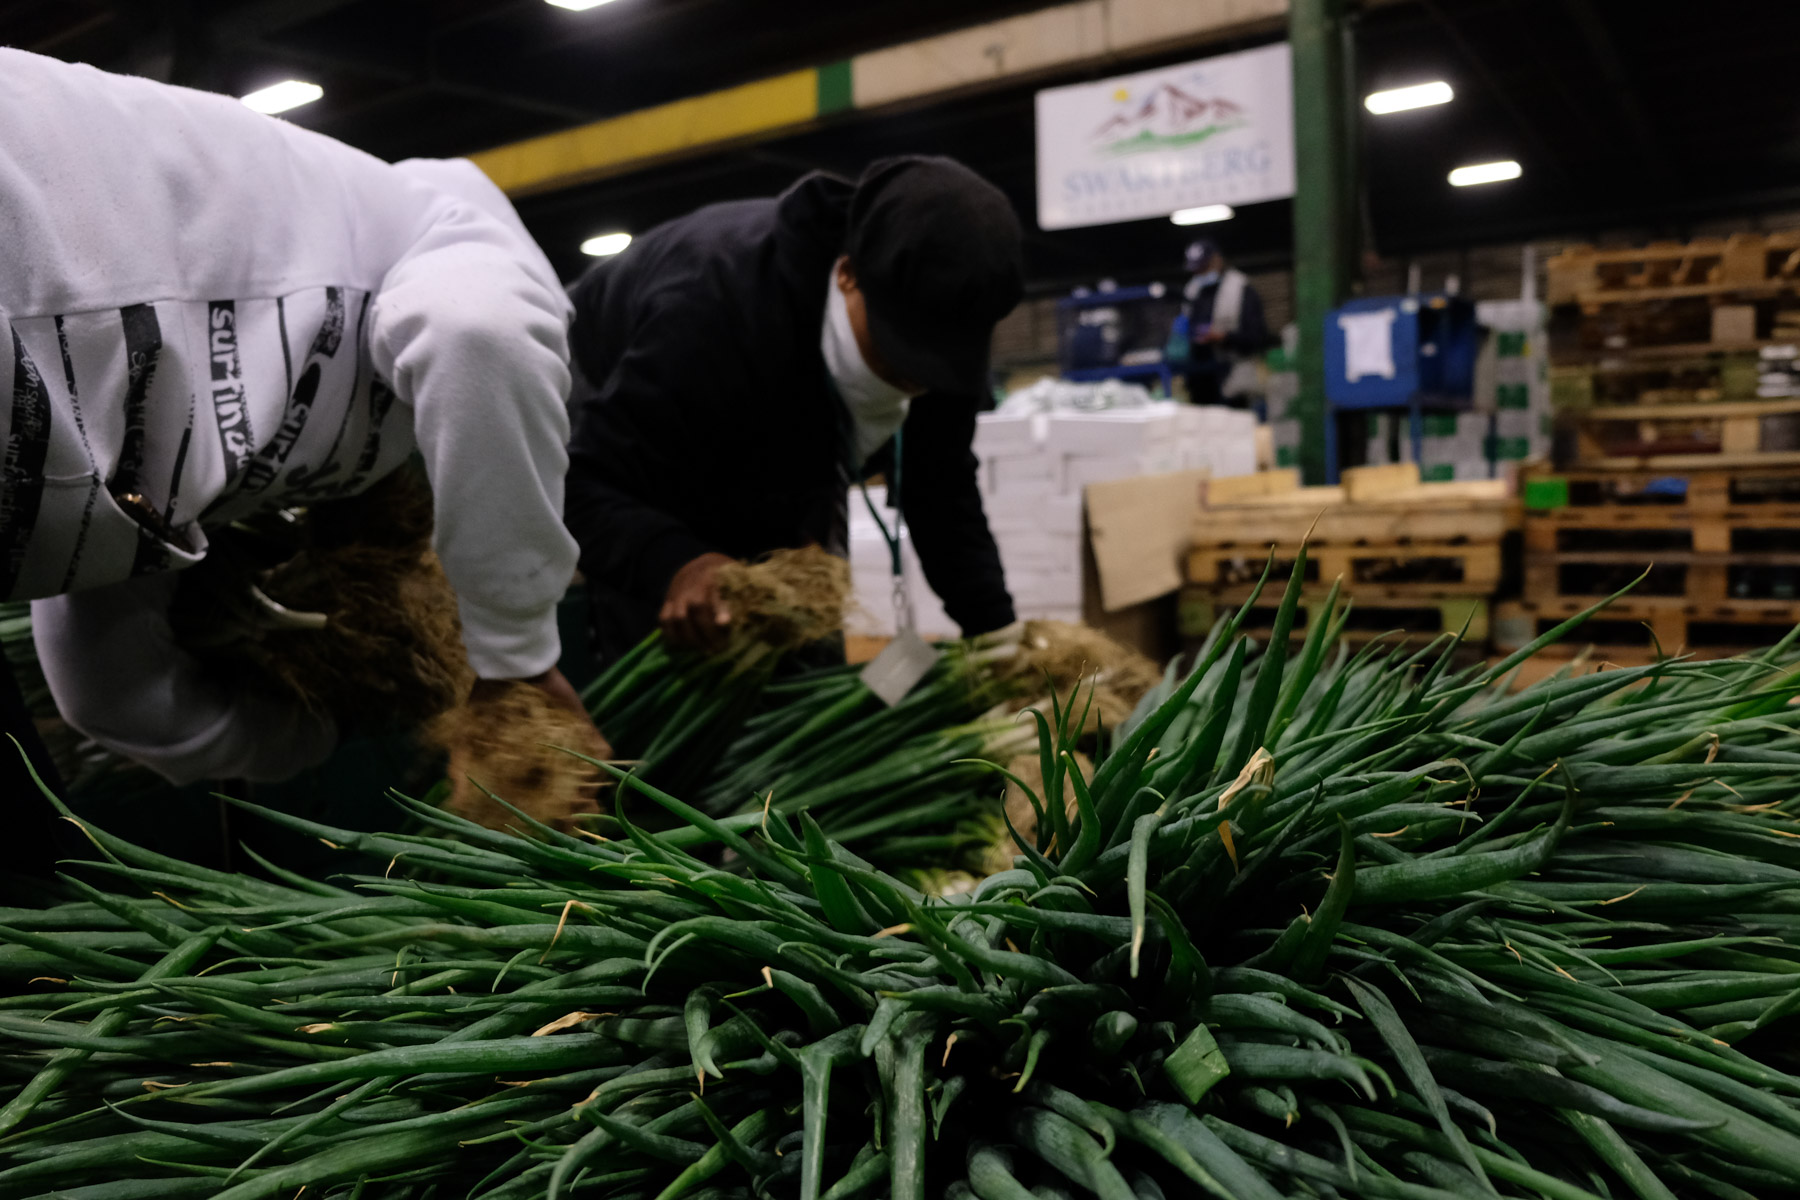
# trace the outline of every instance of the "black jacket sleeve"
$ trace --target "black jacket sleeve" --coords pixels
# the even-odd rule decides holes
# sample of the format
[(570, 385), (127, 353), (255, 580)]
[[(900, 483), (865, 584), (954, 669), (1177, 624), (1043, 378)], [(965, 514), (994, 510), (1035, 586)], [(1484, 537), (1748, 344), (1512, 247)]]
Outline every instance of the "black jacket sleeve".
[(976, 427), (974, 405), (964, 398), (930, 394), (914, 399), (902, 435), (901, 505), (927, 581), (965, 636), (974, 636), (1008, 625), (1016, 618), (996, 546), (983, 509), (977, 477), (979, 462), (971, 447)]
[[(565, 494), (565, 523), (579, 545), (582, 573), (644, 603), (660, 599), (677, 569), (697, 556), (716, 549), (673, 515), (675, 498), (620, 487), (619, 477), (656, 480), (665, 493), (697, 475), (715, 473), (731, 415), (693, 348), (704, 313), (678, 311), (678, 305), (653, 304), (633, 330), (628, 347), (604, 380), (586, 380), (578, 370), (571, 401), (573, 429)], [(585, 336), (579, 321), (570, 337)]]

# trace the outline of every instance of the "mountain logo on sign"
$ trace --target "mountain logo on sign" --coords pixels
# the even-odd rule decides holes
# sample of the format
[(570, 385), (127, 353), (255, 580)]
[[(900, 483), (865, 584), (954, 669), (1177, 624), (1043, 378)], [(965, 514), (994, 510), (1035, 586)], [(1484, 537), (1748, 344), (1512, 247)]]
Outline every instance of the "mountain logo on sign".
[(1109, 118), (1091, 135), (1103, 153), (1121, 155), (1188, 146), (1246, 124), (1249, 116), (1241, 105), (1224, 98), (1203, 99), (1171, 83), (1162, 83), (1140, 99), (1121, 88), (1114, 96), (1124, 107)]

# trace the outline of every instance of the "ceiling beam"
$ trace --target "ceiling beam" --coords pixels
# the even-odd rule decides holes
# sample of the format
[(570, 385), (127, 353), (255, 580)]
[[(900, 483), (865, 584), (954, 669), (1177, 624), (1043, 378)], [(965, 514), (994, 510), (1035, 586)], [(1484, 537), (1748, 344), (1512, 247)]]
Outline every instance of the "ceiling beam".
[(1539, 131), (1536, 125), (1516, 102), (1495, 74), (1487, 65), (1463, 31), (1436, 0), (1418, 0), (1419, 4), (1429, 13), (1495, 102), (1499, 105), (1532, 153), (1540, 159), (1547, 172), (1560, 177), (1566, 175), (1566, 170), (1552, 147)]
[(790, 134), (847, 111), (914, 106), (1130, 62), (1148, 54), (1211, 43), (1252, 32), (1279, 30), (1288, 0), (1191, 0), (1178, 6), (1163, 0), (1077, 0), (749, 83), (599, 120), (586, 125), (504, 146), (470, 156), (506, 191), (515, 196), (559, 189), (676, 157)]
[(113, 10), (109, 9), (94, 14), (24, 47), (32, 53), (55, 56), (60, 48), (114, 22), (116, 15)]
[(1647, 166), (1662, 180), (1672, 176), (1671, 161), (1648, 118), (1611, 34), (1590, 0), (1564, 0), (1563, 6), (1586, 42), (1598, 65), (1609, 91), (1623, 118), (1627, 131)]
[(348, 6), (357, 0), (255, 0), (255, 2), (238, 5), (211, 18), (212, 29), (221, 40), (264, 37), (316, 19)]
[[(435, 71), (421, 72), (357, 57), (297, 48), (256, 38), (235, 39), (229, 44), (272, 60), (400, 85), (392, 100), (410, 100), (423, 91), (433, 91), (567, 121), (584, 122), (593, 120), (597, 115), (591, 108), (448, 77)], [(386, 103), (391, 97), (376, 97), (374, 103)], [(356, 111), (366, 111), (366, 104)]]

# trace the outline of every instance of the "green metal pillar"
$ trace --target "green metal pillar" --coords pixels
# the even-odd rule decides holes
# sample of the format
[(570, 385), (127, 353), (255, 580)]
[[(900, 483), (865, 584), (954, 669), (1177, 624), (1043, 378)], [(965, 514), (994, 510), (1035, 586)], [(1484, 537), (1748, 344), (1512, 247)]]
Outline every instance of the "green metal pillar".
[(1301, 434), (1298, 460), (1306, 483), (1323, 483), (1325, 472), (1324, 322), (1328, 311), (1344, 300), (1352, 274), (1357, 208), (1353, 185), (1354, 123), (1349, 96), (1345, 0), (1290, 0), (1289, 35), (1292, 50), (1296, 192), (1293, 206), (1295, 317), (1299, 331), (1298, 364), (1300, 387), (1296, 405)]

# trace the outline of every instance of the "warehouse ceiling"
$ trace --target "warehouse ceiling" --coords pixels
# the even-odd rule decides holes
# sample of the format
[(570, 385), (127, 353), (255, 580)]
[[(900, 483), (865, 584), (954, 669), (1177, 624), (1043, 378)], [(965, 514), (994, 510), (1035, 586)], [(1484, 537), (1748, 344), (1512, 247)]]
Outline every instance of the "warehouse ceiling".
[[(1365, 223), (1373, 250), (1386, 256), (1537, 236), (1582, 235), (1623, 228), (1678, 237), (1702, 217), (1800, 207), (1800, 108), (1783, 69), (1800, 37), (1800, 5), (1790, 0), (1736, 0), (1707, 7), (1633, 0), (1390, 0), (1356, 18), (1359, 91), (1442, 78), (1456, 89), (1452, 104), (1383, 117), (1356, 112), (1369, 198)], [(0, 43), (237, 94), (294, 75), (322, 84), (326, 97), (289, 118), (388, 158), (458, 154), (1042, 6), (940, 0), (619, 0), (582, 13), (516, 0), (0, 0)], [(808, 168), (851, 174), (879, 154), (924, 151), (961, 156), (1006, 189), (1028, 220), (1030, 275), (1041, 290), (1110, 274), (1127, 279), (1170, 273), (1189, 232), (1160, 219), (1049, 234), (1035, 232), (1033, 83), (893, 112), (851, 113), (800, 133), (653, 167), (520, 201), (522, 215), (564, 273), (580, 271), (579, 242), (600, 231), (637, 231), (707, 201), (775, 192)], [(1291, 238), (1287, 203), (1245, 206), (1230, 223), (1211, 227), (1242, 262), (1260, 266), (1284, 261)], [(1450, 167), (1506, 157), (1523, 164), (1523, 178), (1485, 187), (1449, 188)], [(1157, 64), (1149, 58), (1094, 68), (1094, 76)], [(1209, 47), (1211, 53), (1252, 45), (1265, 37)]]

